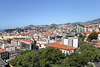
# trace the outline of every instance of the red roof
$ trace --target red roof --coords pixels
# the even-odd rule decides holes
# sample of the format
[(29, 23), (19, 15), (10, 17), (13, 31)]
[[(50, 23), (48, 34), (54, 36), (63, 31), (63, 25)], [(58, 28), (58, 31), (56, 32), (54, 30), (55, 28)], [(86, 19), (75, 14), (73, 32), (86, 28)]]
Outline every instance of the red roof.
[[(81, 32), (84, 33), (89, 34), (93, 33), (93, 31), (90, 31), (86, 32)], [(96, 32), (97, 33), (100, 31)]]
[(13, 39), (12, 41), (19, 41), (17, 39)]
[(4, 49), (0, 49), (0, 53), (5, 52), (6, 52), (8, 51)]
[(31, 43), (34, 41), (30, 39), (25, 39), (21, 41)]
[(100, 45), (100, 42), (94, 44), (99, 45)]
[(55, 42), (59, 44), (62, 42)]
[(40, 44), (38, 42), (35, 44)]
[(44, 45), (47, 46), (57, 48), (68, 50), (73, 50), (77, 48), (70, 46), (57, 43), (49, 43)]

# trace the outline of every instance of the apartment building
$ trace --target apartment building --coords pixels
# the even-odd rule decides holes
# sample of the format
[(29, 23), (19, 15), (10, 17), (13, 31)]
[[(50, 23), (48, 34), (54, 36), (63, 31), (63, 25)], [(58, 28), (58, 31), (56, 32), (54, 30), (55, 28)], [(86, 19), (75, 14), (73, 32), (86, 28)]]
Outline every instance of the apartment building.
[(8, 51), (4, 49), (0, 49), (0, 58), (5, 59), (9, 59), (9, 55)]
[(59, 42), (49, 43), (45, 44), (45, 48), (48, 47), (52, 47), (60, 49), (62, 52), (62, 53), (66, 54), (66, 53), (70, 54), (76, 51), (76, 48), (78, 48), (78, 37), (72, 36), (73, 35), (69, 36), (62, 37), (61, 42)]
[(23, 49), (27, 49), (34, 50), (35, 48), (36, 42), (34, 40), (30, 39), (23, 39), (25, 40), (21, 40), (20, 43), (20, 48)]

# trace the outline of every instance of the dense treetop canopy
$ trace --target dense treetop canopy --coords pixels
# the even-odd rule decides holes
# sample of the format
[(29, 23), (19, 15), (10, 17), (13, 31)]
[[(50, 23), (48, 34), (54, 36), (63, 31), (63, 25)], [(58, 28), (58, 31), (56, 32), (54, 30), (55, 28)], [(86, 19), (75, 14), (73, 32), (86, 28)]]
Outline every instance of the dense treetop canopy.
[(79, 41), (79, 48), (77, 48), (76, 52), (72, 54), (68, 55), (69, 54), (64, 55), (59, 49), (51, 48), (53, 47), (48, 47), (39, 51), (37, 50), (29, 50), (21, 51), (15, 58), (15, 59), (10, 60), (9, 63), (14, 66), (17, 67), (15, 66), (22, 67), (84, 67), (84, 65), (87, 65), (88, 67), (93, 66), (87, 63), (90, 62), (96, 62), (100, 61), (100, 49), (95, 47), (94, 45), (87, 43), (81, 41), (80, 43)]

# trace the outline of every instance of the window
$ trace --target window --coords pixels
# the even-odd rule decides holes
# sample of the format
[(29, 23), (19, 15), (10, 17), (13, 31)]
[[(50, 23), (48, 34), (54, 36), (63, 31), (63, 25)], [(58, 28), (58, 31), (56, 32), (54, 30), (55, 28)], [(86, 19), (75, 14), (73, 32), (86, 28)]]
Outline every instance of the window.
[(41, 47), (41, 43), (39, 46)]
[(65, 54), (65, 51), (64, 52)]

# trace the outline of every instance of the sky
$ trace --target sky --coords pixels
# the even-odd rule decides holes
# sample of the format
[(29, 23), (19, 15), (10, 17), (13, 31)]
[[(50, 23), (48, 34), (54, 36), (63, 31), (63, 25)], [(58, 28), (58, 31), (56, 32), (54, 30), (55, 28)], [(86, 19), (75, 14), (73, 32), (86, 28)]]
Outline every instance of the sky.
[(30, 25), (46, 25), (44, 24), (49, 25), (54, 23), (57, 24), (62, 24), (70, 22), (72, 23), (73, 22), (83, 22), (96, 19), (99, 18), (100, 18), (100, 0), (0, 0), (0, 30), (3, 29), (7, 29), (19, 27), (22, 27)]

